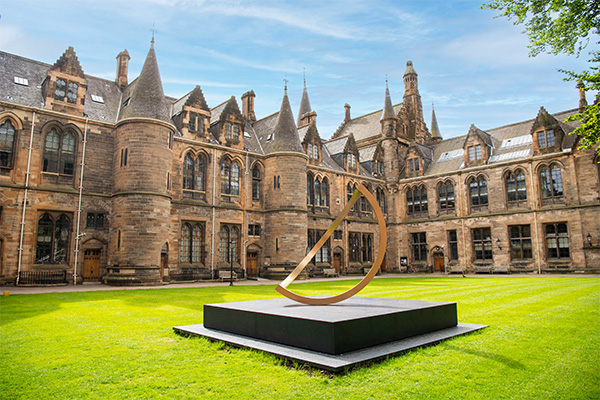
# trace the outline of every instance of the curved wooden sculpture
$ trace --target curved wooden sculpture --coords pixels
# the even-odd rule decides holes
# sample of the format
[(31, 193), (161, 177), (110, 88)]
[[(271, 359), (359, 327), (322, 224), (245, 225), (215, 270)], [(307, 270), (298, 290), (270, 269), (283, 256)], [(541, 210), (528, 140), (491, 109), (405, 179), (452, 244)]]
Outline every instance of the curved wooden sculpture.
[[(384, 216), (374, 196), (360, 183), (353, 195), (340, 214), (313, 248), (285, 280), (280, 283), (276, 288), (277, 291), (289, 299), (302, 303), (312, 305), (326, 305), (336, 303), (349, 298), (361, 291), (373, 278), (377, 273), (383, 261), (385, 255), (387, 242), (387, 234)], [(295, 279), (315, 255), (347, 215), (352, 207), (357, 201), (362, 193), (370, 204), (377, 218), (380, 234), (380, 240), (379, 247), (376, 259), (372, 267), (368, 273), (357, 285), (345, 292), (338, 295), (323, 297), (311, 297), (299, 295), (288, 290), (287, 286), (295, 280)]]

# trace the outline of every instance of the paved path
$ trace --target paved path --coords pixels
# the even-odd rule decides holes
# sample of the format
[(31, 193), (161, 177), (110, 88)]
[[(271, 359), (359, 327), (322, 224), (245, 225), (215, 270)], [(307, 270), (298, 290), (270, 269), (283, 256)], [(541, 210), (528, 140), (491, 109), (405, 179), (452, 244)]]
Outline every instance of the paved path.
[[(208, 281), (202, 281), (202, 282), (166, 284), (158, 286), (110, 286), (99, 283), (87, 283), (76, 285), (42, 286), (0, 286), (0, 296), (7, 290), (10, 295), (21, 294), (57, 293), (72, 292), (99, 291), (130, 290), (157, 289), (171, 289), (204, 287), (219, 286), (228, 286), (230, 282)], [(466, 275), (466, 278), (501, 277), (520, 277), (524, 278), (549, 277), (563, 277), (578, 278), (591, 277), (600, 278), (599, 274), (568, 274), (562, 275), (556, 274), (543, 274), (511, 275), (503, 274), (499, 275), (481, 274), (476, 275)], [(464, 279), (460, 274), (454, 275), (446, 275), (441, 273), (411, 274), (384, 274), (373, 279), (402, 278), (429, 277), (444, 277), (448, 279)], [(275, 285), (281, 281), (262, 279), (257, 280), (250, 280), (234, 281), (234, 286)], [(328, 281), (360, 279), (362, 277), (355, 275), (332, 278), (313, 278), (306, 280), (300, 280), (294, 282), (296, 283), (302, 283)]]

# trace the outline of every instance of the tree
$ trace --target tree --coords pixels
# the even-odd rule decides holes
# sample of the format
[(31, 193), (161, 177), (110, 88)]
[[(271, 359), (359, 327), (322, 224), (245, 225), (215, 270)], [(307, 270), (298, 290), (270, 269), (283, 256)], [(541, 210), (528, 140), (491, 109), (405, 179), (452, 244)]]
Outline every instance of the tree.
[[(554, 54), (564, 53), (578, 57), (583, 49), (587, 47), (592, 37), (600, 33), (600, 3), (596, 0), (492, 0), (481, 7), (502, 11), (501, 16), (505, 16), (516, 25), (524, 24), (526, 28), (524, 32), (529, 36), (529, 42), (530, 56), (535, 56), (543, 52)], [(589, 149), (600, 143), (600, 96), (597, 94), (595, 103), (586, 107), (581, 113), (570, 116), (566, 121), (581, 121), (581, 125), (571, 133), (582, 136), (579, 149)], [(590, 70), (579, 73), (562, 70), (567, 76), (564, 80), (581, 82), (584, 92), (592, 90), (596, 91), (600, 90), (600, 51), (591, 51)], [(595, 149), (600, 155), (600, 145)]]

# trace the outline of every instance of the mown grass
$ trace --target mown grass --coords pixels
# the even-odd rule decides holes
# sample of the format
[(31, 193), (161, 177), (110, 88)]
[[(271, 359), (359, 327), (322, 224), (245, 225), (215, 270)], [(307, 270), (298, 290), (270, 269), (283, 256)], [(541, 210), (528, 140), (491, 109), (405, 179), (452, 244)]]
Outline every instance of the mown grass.
[[(457, 302), (460, 322), (490, 324), (489, 328), (338, 375), (329, 375), (314, 369), (288, 364), (270, 355), (250, 350), (233, 348), (202, 339), (180, 337), (171, 330), (173, 326), (201, 323), (203, 304), (279, 297), (272, 286), (247, 286), (115, 291), (9, 296), (0, 299), (0, 399), (140, 399), (157, 398), (180, 399), (397, 399), (408, 398), (443, 399), (600, 399), (600, 278), (509, 277), (495, 278), (427, 278), (387, 278), (374, 280), (360, 295), (365, 296)], [(303, 294), (335, 294), (351, 287), (356, 280), (293, 284), (293, 290)]]

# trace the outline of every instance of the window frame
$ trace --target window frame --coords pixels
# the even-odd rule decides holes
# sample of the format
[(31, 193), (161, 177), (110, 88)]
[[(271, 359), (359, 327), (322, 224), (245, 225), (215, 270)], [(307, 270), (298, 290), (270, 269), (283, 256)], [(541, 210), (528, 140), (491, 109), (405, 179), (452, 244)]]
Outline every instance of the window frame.
[(419, 185), (411, 186), (406, 189), (406, 212), (407, 216), (417, 217), (424, 216), (428, 216), (429, 211), (428, 208), (428, 196), (427, 189), (424, 183)]
[(491, 227), (481, 227), (477, 228), (472, 228), (471, 231), (473, 258), (474, 262), (486, 262), (493, 261), (493, 252), (491, 231)]
[(411, 256), (412, 262), (427, 262), (428, 258), (428, 252), (427, 237), (426, 232), (413, 232), (410, 234)]
[(439, 182), (437, 187), (438, 205), (438, 215), (447, 214), (454, 214), (456, 211), (456, 199), (454, 187), (454, 183), (448, 179), (447, 181)]
[(564, 203), (564, 185), (562, 177), (562, 167), (555, 163), (541, 166), (538, 173), (538, 177), (540, 186), (540, 193), (543, 205), (559, 203)]
[(531, 261), (533, 258), (533, 245), (531, 233), (531, 226), (528, 224), (524, 224), (520, 225), (508, 225), (509, 243), (510, 248), (509, 253), (512, 261)]
[[(0, 132), (5, 130), (5, 134), (0, 134), (0, 168), (5, 169), (12, 169), (15, 164), (15, 148), (17, 140), (17, 127), (13, 123), (13, 122), (10, 118), (6, 118), (2, 124), (0, 124)], [(2, 136), (6, 136), (6, 140), (2, 140)], [(6, 160), (6, 165), (2, 165), (4, 160)], [(6, 153), (5, 157), (1, 156)], [(8, 141), (10, 138), (10, 144)]]
[[(47, 211), (40, 213), (37, 221), (36, 232), (36, 241), (35, 264), (40, 264), (63, 265), (69, 263), (72, 223), (72, 216), (68, 216), (66, 213)], [(50, 225), (44, 229), (49, 229), (49, 240), (44, 240), (48, 245), (42, 246), (47, 248), (42, 255), (41, 250), (40, 233), (43, 227), (41, 225), (42, 220), (48, 221)], [(66, 225), (61, 227), (64, 231), (66, 228), (66, 240), (59, 240), (63, 243), (58, 243), (59, 239), (56, 238), (59, 222)], [(64, 257), (56, 259), (56, 253), (64, 250)], [(47, 257), (49, 261), (40, 261), (40, 257)]]
[[(569, 237), (568, 224), (565, 222), (556, 222), (554, 223), (548, 223), (544, 224), (544, 233), (545, 245), (546, 259), (550, 261), (563, 261), (571, 259), (570, 238)], [(549, 243), (552, 242), (557, 246), (551, 247), (556, 249), (555, 255), (551, 254)], [(566, 255), (561, 255), (561, 249), (566, 249)], [(549, 232), (548, 227), (554, 227), (554, 232)], [(560, 232), (559, 227), (564, 227), (564, 232)], [(566, 243), (566, 247), (561, 245)]]
[[(513, 171), (508, 171), (504, 176), (504, 185), (506, 198), (506, 202), (509, 207), (520, 207), (527, 206), (528, 202), (527, 195), (527, 188), (526, 175), (523, 170), (519, 169)], [(521, 175), (522, 179), (518, 179)]]
[[(489, 195), (487, 182), (487, 178), (482, 175), (474, 176), (469, 178), (467, 182), (468, 193), (469, 201), (471, 212), (484, 211), (488, 209), (489, 203)], [(475, 203), (474, 199), (477, 199), (476, 205)], [(482, 182), (484, 183), (482, 186)]]

